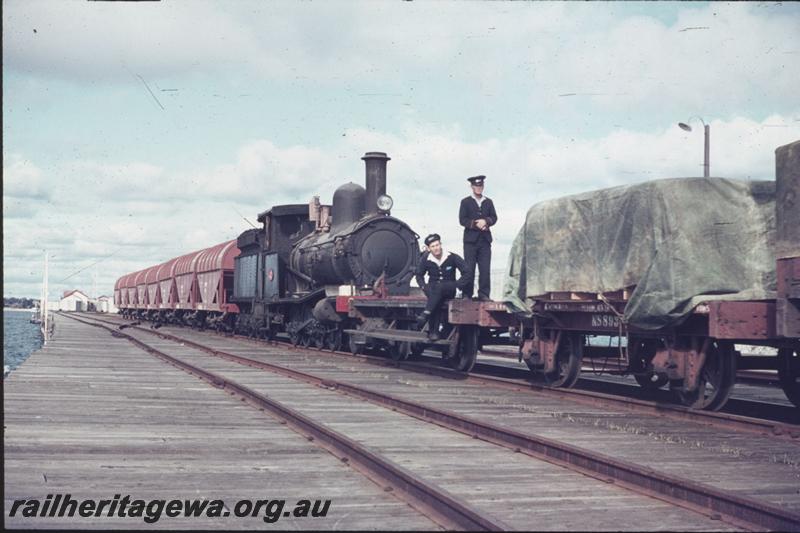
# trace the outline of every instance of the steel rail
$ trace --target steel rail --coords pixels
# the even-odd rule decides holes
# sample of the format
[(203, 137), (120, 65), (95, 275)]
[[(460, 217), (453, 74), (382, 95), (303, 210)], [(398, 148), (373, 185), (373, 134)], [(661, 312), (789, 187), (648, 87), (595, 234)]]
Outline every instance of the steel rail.
[(716, 516), (734, 524), (752, 528), (765, 528), (781, 530), (800, 530), (800, 515), (776, 506), (682, 478), (661, 473), (642, 466), (546, 438), (524, 433), (445, 410), (420, 404), (362, 387), (327, 378), (323, 378), (275, 364), (256, 360), (209, 347), (195, 341), (167, 333), (134, 326), (138, 330), (203, 351), (211, 355), (247, 366), (262, 369), (314, 385), (336, 390), (458, 432), (466, 434), (605, 481), (612, 481), (631, 490), (707, 515)]
[[(382, 487), (392, 486), (392, 492), (405, 502), (446, 528), (470, 531), (501, 531), (511, 529), (505, 523), (476, 509), (461, 499), (419, 477), (391, 461), (371, 451), (353, 440), (270, 398), (251, 389), (165, 353), (130, 335), (96, 322), (67, 315), (62, 315), (79, 322), (107, 330), (115, 337), (124, 338), (142, 350), (174, 366), (209, 383), (215, 387), (239, 396), (248, 403), (262, 410), (267, 410), (285, 424), (311, 441), (315, 441), (341, 460), (362, 473)], [(135, 326), (138, 330), (164, 337), (162, 334)], [(187, 344), (195, 344), (190, 341), (178, 340)]]

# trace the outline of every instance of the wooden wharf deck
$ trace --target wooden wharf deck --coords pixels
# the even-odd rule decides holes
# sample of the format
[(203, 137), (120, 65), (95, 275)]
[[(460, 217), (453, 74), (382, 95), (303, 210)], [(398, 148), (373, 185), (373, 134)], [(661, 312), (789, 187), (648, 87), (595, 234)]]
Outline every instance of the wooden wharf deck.
[[(113, 338), (107, 332), (57, 316), (56, 337), (4, 380), (4, 523), (7, 528), (112, 529), (437, 529), (438, 525), (268, 415), (143, 352), (124, 339)], [(327, 518), (283, 517), (271, 525), (260, 517), (172, 518), (164, 516), (152, 525), (139, 518), (99, 517), (28, 518), (8, 515), (14, 499), (45, 499), (48, 494), (71, 494), (74, 499), (112, 499), (116, 493), (143, 499), (221, 499), (230, 507), (239, 499), (287, 499), (287, 506), (300, 499), (332, 499)]]
[[(111, 497), (104, 484), (120, 481), (95, 463), (123, 460), (120, 472), (132, 475), (133, 488), (120, 489), (144, 498), (198, 497), (163, 493), (185, 489), (187, 480), (211, 489), (207, 497), (229, 500), (267, 498), (332, 498), (331, 518), (300, 521), (278, 521), (276, 527), (353, 528), (433, 528), (437, 526), (362, 477), (357, 490), (330, 491), (342, 469), (357, 482), (359, 475), (265, 415), (146, 354), (123, 339), (115, 339), (105, 331), (59, 317), (58, 339), (29, 361), (35, 364), (21, 374), (21, 384), (39, 383), (41, 394), (31, 395), (25, 384), (15, 392), (29, 421), (31, 406), (53, 407), (55, 413), (40, 414), (47, 424), (55, 423), (56, 435), (41, 442), (42, 433), (29, 434), (19, 427), (22, 445), (13, 439), (8, 420), (6, 467), (12, 466), (15, 477), (6, 476), (6, 517), (10, 500), (71, 490), (65, 479), (72, 479), (70, 467), (89, 465), (78, 487), (93, 487), (98, 499)], [(349, 436), (464, 499), (485, 508), (515, 529), (562, 530), (729, 530), (729, 524), (566, 470), (341, 394), (209, 356), (199, 350), (126, 329), (149, 344), (210, 371), (259, 390)], [(611, 426), (597, 425), (598, 414), (585, 407), (555, 417), (553, 399), (540, 410), (518, 395), (396, 369), (378, 368), (355, 361), (278, 346), (258, 346), (233, 339), (179, 329), (163, 329), (225, 350), (355, 382), (482, 417), (507, 423), (613, 453), (615, 449), (629, 453), (655, 437), (627, 431), (635, 445), (618, 447), (627, 435), (617, 427), (621, 417), (611, 416)], [(157, 433), (177, 423), (190, 436), (189, 459), (174, 449), (166, 464), (180, 471), (159, 472), (161, 444), (141, 442), (128, 423), (106, 443), (88, 413), (103, 399), (110, 402), (99, 409), (107, 418), (124, 411), (143, 427)], [(197, 528), (260, 528), (266, 525), (258, 518), (169, 520), (163, 519), (155, 526)], [(95, 436), (79, 442), (89, 448), (76, 463), (49, 458), (48, 450), (72, 459), (62, 439), (76, 439), (76, 432), (58, 425), (74, 418)], [(53, 472), (60, 472), (62, 485), (54, 488), (37, 480), (37, 456), (59, 465)], [(293, 435), (306, 452), (273, 453), (269, 435), (282, 433), (287, 441)], [(307, 472), (295, 464), (299, 453), (327, 456), (331, 468)], [(690, 444), (668, 439), (632, 454), (637, 461)], [(84, 521), (40, 519), (34, 527), (98, 527), (99, 518)], [(72, 356), (82, 350), (76, 366), (39, 359), (62, 342), (57, 357)], [(239, 471), (256, 478), (270, 472), (269, 495), (254, 481), (236, 482)], [(218, 410), (228, 425), (203, 425), (206, 418), (195, 414)], [(140, 521), (114, 519), (99, 527), (148, 527)], [(350, 495), (382, 502), (363, 514)], [(268, 430), (267, 440), (253, 444), (253, 435), (263, 423)], [(338, 502), (355, 506), (337, 519), (332, 517)], [(128, 447), (141, 452), (136, 463), (125, 462)], [(45, 375), (70, 394), (47, 389)], [(92, 364), (109, 374), (122, 373), (110, 384)], [(777, 480), (780, 503), (787, 504), (781, 479)], [(114, 383), (125, 381), (126, 394), (116, 394)], [(705, 459), (719, 458), (719, 449), (706, 450)], [(575, 416), (596, 417), (593, 424), (575, 421)], [(261, 468), (257, 474), (246, 471), (247, 460)], [(28, 483), (34, 496), (16, 495)], [(10, 523), (19, 528), (33, 525), (33, 520)], [(152, 385), (163, 381), (161, 374), (169, 375), (168, 385)], [(777, 463), (792, 467), (791, 456)], [(296, 477), (278, 474), (287, 467)], [(685, 462), (696, 473), (699, 465)], [(745, 495), (753, 485), (740, 487)], [(727, 469), (731, 456), (721, 462)]]

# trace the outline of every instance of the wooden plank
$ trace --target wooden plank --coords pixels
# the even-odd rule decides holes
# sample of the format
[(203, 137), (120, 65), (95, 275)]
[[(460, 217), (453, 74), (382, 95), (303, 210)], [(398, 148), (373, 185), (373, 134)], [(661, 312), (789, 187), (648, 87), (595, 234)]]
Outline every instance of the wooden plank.
[[(106, 332), (63, 318), (57, 318), (55, 338), (4, 380), (4, 454), (5, 526), (14, 528), (191, 529), (368, 529), (379, 525), (394, 529), (436, 529), (435, 524), (325, 451), (272, 418), (189, 375), (158, 360), (123, 339), (115, 339)], [(139, 518), (101, 517), (28, 518), (8, 515), (14, 500), (69, 493), (75, 499), (112, 499), (116, 493), (142, 499), (222, 499), (230, 509), (241, 499), (286, 499), (288, 507), (300, 499), (332, 499), (329, 515), (323, 519), (284, 517), (270, 525), (260, 517), (194, 518), (162, 518), (152, 525)]]
[(596, 293), (586, 292), (570, 292), (569, 300), (596, 300)]

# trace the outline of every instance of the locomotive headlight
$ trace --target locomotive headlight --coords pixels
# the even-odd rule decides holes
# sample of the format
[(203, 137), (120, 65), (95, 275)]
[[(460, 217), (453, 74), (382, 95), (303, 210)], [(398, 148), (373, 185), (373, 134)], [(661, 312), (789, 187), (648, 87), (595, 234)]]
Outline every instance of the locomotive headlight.
[(379, 210), (384, 211), (390, 211), (393, 205), (393, 201), (391, 197), (387, 195), (380, 195), (377, 199), (376, 203)]

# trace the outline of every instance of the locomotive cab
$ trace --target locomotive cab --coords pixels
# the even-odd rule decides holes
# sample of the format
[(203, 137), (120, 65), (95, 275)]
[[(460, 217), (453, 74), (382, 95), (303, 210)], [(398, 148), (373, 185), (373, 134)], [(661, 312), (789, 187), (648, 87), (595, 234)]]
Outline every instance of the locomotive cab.
[(262, 267), (259, 273), (260, 284), (262, 289), (260, 297), (268, 301), (285, 297), (287, 292), (292, 293), (303, 292), (305, 279), (302, 275), (287, 276), (288, 271), (287, 264), (291, 251), (297, 243), (316, 230), (316, 224), (308, 218), (308, 206), (304, 204), (287, 204), (274, 207), (258, 215), (258, 220), (263, 226), (263, 240), (261, 262)]

